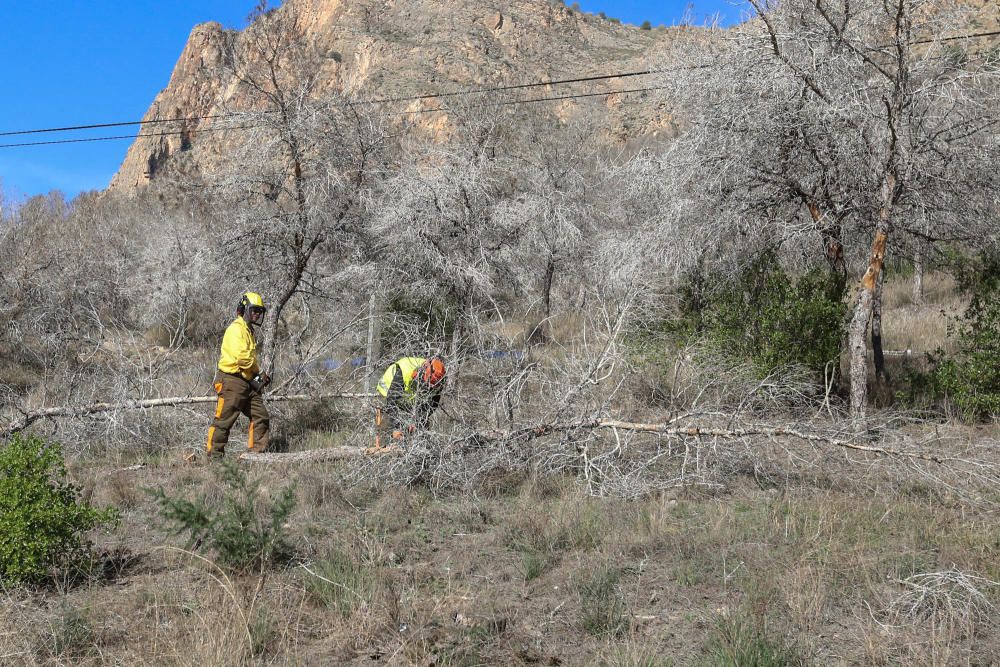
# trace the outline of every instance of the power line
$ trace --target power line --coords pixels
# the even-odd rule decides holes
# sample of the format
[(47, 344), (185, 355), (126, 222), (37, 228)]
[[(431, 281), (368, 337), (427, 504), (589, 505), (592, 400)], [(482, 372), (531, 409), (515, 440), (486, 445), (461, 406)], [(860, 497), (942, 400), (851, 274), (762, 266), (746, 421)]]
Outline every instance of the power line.
[[(552, 80), (474, 89), (396, 97), (351, 101), (338, 106), (354, 106), (375, 105), (501, 92), (539, 87), (591, 82), (619, 78), (628, 78), (666, 73), (676, 70), (706, 68), (711, 65), (689, 65), (670, 69), (646, 70)], [(246, 115), (252, 112), (232, 112), (228, 113), (158, 119), (89, 124), (0, 132), (0, 137), (113, 128), (117, 127), (154, 125), (158, 124), (220, 119)], [(113, 136), (82, 139), (0, 144), (0, 148), (90, 142), (120, 139), (137, 138), (144, 136), (167, 136), (184, 132), (171, 132)], [(1000, 30), (913, 41), (911, 45), (1000, 36)], [(572, 99), (577, 96), (560, 96), (533, 100), (520, 100), (512, 103), (527, 103), (563, 99)], [(445, 108), (416, 110), (402, 113), (421, 113), (446, 110)], [(619, 92), (626, 93), (658, 89), (650, 88)], [(593, 93), (578, 96), (588, 97), (611, 93)], [(235, 128), (205, 128), (198, 131), (224, 129), (239, 129)], [(890, 48), (892, 44), (874, 48)]]
[[(140, 125), (179, 122), (193, 120), (201, 120), (228, 117), (237, 114), (218, 114), (212, 115), (184, 117), (165, 119), (161, 119), (117, 122), (71, 126), (0, 132), (0, 136), (9, 136), (87, 130)], [(46, 142), (38, 142), (38, 144), (27, 144), (30, 145), (39, 145)]]
[[(510, 91), (550, 85), (566, 85), (574, 83), (584, 83), (617, 78), (629, 78), (667, 72), (667, 70), (644, 70), (603, 75), (599, 75), (508, 85), (503, 86), (389, 98), (380, 98), (347, 102), (342, 106), (362, 106), (376, 104), (386, 104), (403, 102)], [(208, 120), (245, 115), (251, 112), (232, 112), (230, 113), (159, 119), (105, 123), (0, 132), (0, 137), (9, 136), (100, 129), (140, 125), (138, 126), (199, 120)]]
[[(149, 137), (173, 136), (186, 134), (189, 132), (182, 130), (174, 131), (156, 132), (111, 136), (43, 141), (5, 144), (0, 144), (0, 148), (8, 148), (77, 143), (82, 143), (128, 139), (135, 139)], [(196, 132), (225, 131), (247, 129), (251, 129), (258, 126), (252, 125), (245, 126), (223, 127), (213, 127), (200, 129)]]
[(1000, 30), (993, 31), (946, 37), (928, 39), (911, 42), (911, 44), (923, 44), (939, 42), (953, 41), (963, 39), (971, 39), (995, 36), (1000, 36)]
[(363, 102), (355, 102), (349, 103), (358, 105), (371, 104), (392, 103), (459, 96), (466, 95), (508, 91), (550, 85), (562, 85), (566, 84), (590, 82), (615, 78), (625, 78), (655, 74), (665, 73), (670, 70), (648, 70), (607, 75), (592, 76), (550, 81), (545, 81), (522, 84), (515, 84), (491, 88), (476, 89), (435, 94), (427, 94), (409, 97), (387, 98)]
[[(618, 94), (629, 94), (656, 91), (668, 88), (662, 85), (657, 87), (649, 87), (630, 89), (603, 91), (588, 93), (571, 94), (555, 96), (499, 101), (497, 105), (508, 105), (527, 104), (531, 103), (585, 98), (603, 96), (608, 96)], [(407, 111), (395, 112), (399, 114), (414, 114), (440, 112), (453, 110), (452, 108), (446, 107), (438, 107), (429, 109), (420, 109)]]
[[(66, 139), (5, 144), (0, 144), (0, 149), (7, 148), (94, 142), (129, 139), (133, 140), (151, 137), (186, 135), (187, 131), (179, 130), (175, 131), (151, 132), (125, 135), (72, 139)], [(588, 98), (602, 96), (632, 94), (662, 90), (667, 87), (660, 86), (571, 94), (555, 96), (509, 100), (504, 100), (497, 103), (502, 106), (534, 103), (563, 100)], [(227, 131), (253, 129), (263, 126), (257, 124), (239, 126), (199, 128), (195, 133), (211, 131)], [(392, 115), (410, 115), (414, 114), (453, 111), (448, 107), (435, 107), (437, 108), (392, 112)]]
[[(918, 45), (961, 40), (969, 40), (990, 37), (995, 37), (1000, 36), (1000, 30), (983, 32), (931, 38), (906, 42), (907, 45)], [(731, 39), (735, 40), (746, 38), (768, 40), (772, 38), (772, 34), (748, 35), (738, 34)], [(889, 43), (865, 47), (867, 50), (874, 51), (885, 49), (893, 48), (897, 45)], [(775, 33), (774, 36), (783, 39), (789, 39), (795, 37), (799, 37), (800, 33), (783, 32), (785, 33)]]

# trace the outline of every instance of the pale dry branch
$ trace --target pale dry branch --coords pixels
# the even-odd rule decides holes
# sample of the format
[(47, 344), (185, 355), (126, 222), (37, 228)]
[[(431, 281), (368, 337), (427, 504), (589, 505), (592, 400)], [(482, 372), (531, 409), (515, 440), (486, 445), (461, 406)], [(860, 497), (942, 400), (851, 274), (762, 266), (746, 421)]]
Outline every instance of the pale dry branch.
[(989, 595), (1000, 587), (999, 583), (986, 578), (967, 574), (953, 567), (943, 571), (917, 574), (897, 582), (907, 590), (893, 599), (887, 610), (892, 617), (914, 623), (936, 616), (943, 615), (965, 623), (985, 622), (996, 618), (997, 608), (990, 602)]
[[(366, 447), (336, 447), (293, 452), (244, 452), (237, 459), (242, 462), (269, 464), (304, 463), (310, 463), (355, 458), (365, 456), (367, 452)], [(394, 453), (390, 450), (378, 455)]]
[(764, 426), (732, 429), (694, 426), (675, 427), (668, 423), (639, 423), (608, 419), (598, 419), (558, 424), (545, 424), (510, 432), (490, 432), (486, 434), (478, 434), (472, 438), (501, 439), (515, 441), (525, 441), (561, 432), (590, 429), (609, 429), (652, 433), (666, 437), (716, 438), (738, 440), (754, 436), (759, 436), (772, 438), (786, 436), (809, 442), (820, 443), (857, 451), (886, 456), (917, 459), (937, 463), (953, 462), (968, 463), (978, 463), (969, 460), (863, 444), (859, 442), (818, 433), (811, 433), (785, 427)]
[[(213, 403), (219, 399), (215, 396), (197, 396), (193, 397), (175, 397), (126, 401), (116, 403), (102, 402), (81, 406), (60, 406), (28, 411), (10, 423), (7, 428), (0, 432), (0, 437), (7, 437), (23, 430), (32, 424), (42, 419), (76, 417), (121, 411), (141, 410), (153, 408), (208, 403)], [(299, 394), (267, 395), (266, 400), (270, 402), (339, 399), (356, 400), (369, 400), (375, 398), (377, 394), (355, 393), (330, 393), (328, 394)]]

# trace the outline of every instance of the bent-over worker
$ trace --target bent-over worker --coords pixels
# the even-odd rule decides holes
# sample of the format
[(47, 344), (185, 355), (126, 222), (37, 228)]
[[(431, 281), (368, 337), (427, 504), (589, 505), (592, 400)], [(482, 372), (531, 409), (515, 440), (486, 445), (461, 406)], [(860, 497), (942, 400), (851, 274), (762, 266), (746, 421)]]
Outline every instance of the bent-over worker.
[(428, 358), (416, 357), (402, 357), (386, 369), (377, 387), (377, 391), (385, 400), (383, 406), (376, 409), (376, 433), (375, 448), (379, 450), (382, 446), (382, 435), (391, 432), (392, 439), (397, 440), (414, 433), (419, 429), (426, 429), (432, 415), (439, 406), (446, 372), (445, 365), (438, 356)]

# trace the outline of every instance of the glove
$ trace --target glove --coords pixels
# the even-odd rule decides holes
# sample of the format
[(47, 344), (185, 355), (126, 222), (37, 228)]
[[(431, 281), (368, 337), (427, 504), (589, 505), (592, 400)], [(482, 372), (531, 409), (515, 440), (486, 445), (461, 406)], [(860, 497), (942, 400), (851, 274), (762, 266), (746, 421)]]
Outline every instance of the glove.
[(248, 382), (251, 388), (256, 392), (260, 393), (266, 385), (270, 383), (270, 377), (265, 372), (261, 371), (251, 379)]

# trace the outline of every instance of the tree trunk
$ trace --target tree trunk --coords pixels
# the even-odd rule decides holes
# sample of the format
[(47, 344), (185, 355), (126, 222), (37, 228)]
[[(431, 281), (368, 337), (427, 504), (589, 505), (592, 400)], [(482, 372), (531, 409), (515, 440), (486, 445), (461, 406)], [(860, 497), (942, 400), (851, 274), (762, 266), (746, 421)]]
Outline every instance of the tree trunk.
[(364, 392), (367, 393), (371, 391), (371, 384), (373, 377), (377, 371), (377, 367), (374, 364), (378, 355), (377, 344), (376, 294), (374, 292), (370, 295), (366, 352), (366, 371), (364, 381)]
[(841, 240), (842, 231), (840, 223), (831, 223), (824, 221), (823, 214), (815, 203), (807, 201), (806, 205), (814, 221), (822, 239), (826, 258), (832, 274), (836, 277), (842, 289), (846, 285), (847, 273), (843, 244)]
[(551, 311), (551, 292), (553, 283), (555, 268), (555, 263), (551, 254), (547, 261), (546, 269), (543, 281), (543, 294), (544, 314), (546, 319), (550, 317)]
[(849, 347), (850, 351), (851, 415), (856, 426), (860, 426), (866, 417), (867, 399), (867, 332), (874, 306), (876, 285), (884, 261), (887, 233), (880, 224), (874, 239), (868, 268), (861, 281), (853, 315), (848, 330)]
[(885, 361), (882, 340), (882, 304), (884, 273), (880, 271), (876, 280), (873, 302), (873, 309), (871, 335), (875, 375), (877, 382), (885, 382), (886, 378), (885, 367)]
[(275, 295), (271, 303), (266, 304), (268, 308), (263, 325), (261, 335), (264, 341), (258, 341), (260, 367), (270, 375), (273, 375), (276, 359), (277, 337), (278, 323), (282, 312), (294, 293), (298, 285), (298, 277), (288, 279), (280, 294)]
[(924, 300), (923, 278), (924, 276), (924, 255), (922, 246), (918, 246), (914, 254), (914, 273), (912, 287), (912, 300), (915, 305), (922, 305)]

